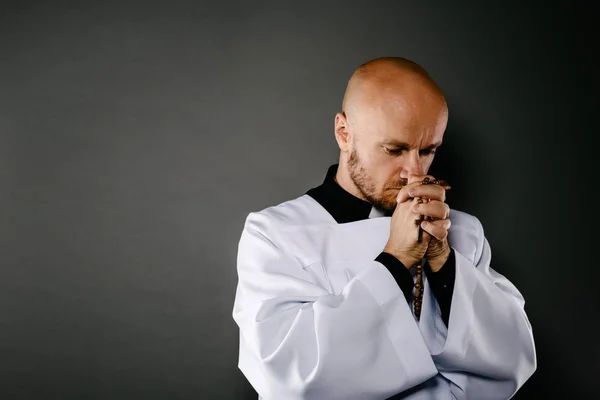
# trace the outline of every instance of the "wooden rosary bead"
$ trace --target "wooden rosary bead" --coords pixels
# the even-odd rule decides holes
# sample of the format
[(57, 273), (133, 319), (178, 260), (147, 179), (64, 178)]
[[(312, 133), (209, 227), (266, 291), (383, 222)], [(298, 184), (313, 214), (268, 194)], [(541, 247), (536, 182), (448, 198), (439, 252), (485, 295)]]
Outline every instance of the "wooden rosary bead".
[[(422, 263), (415, 264), (416, 270), (416, 280), (414, 286), (415, 289), (413, 303), (414, 315), (418, 320), (420, 317), (424, 290), (423, 283), (423, 267)], [(421, 184), (436, 184), (441, 186), (446, 190), (450, 189), (450, 186), (443, 180), (432, 179), (426, 176), (421, 182)], [(419, 244), (422, 240), (422, 235), (423, 231), (421, 225), (422, 222), (426, 220), (430, 220), (430, 218), (426, 218), (424, 215), (420, 215), (420, 217), (414, 221), (418, 227), (418, 236), (417, 241)], [(415, 200), (420, 204), (428, 202), (430, 200), (419, 197)]]
[(414, 312), (416, 319), (420, 318), (420, 314), (421, 310), (423, 294), (423, 278), (422, 280), (423, 269), (422, 264), (418, 263), (420, 264), (416, 264), (416, 277), (414, 298), (413, 302)]

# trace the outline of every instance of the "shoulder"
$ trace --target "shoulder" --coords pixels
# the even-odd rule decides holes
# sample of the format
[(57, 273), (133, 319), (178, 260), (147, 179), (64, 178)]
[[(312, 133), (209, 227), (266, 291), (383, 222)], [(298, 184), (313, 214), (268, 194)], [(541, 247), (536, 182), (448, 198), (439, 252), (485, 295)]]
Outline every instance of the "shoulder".
[(259, 210), (251, 212), (247, 215), (243, 229), (253, 229), (265, 233), (271, 233), (287, 227), (323, 222), (327, 220), (327, 216), (322, 208), (311, 196), (305, 194), (296, 198)]

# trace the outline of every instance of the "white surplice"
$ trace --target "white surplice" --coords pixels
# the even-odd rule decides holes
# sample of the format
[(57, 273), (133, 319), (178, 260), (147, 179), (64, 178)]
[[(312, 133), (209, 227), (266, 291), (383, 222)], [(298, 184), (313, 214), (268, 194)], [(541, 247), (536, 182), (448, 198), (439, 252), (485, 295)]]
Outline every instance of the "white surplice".
[(455, 281), (448, 327), (443, 322), (439, 307), (425, 277), (421, 318), (416, 320), (402, 291), (388, 270), (374, 259), (383, 249), (389, 236), (390, 218), (371, 214), (371, 218), (338, 224), (319, 203), (306, 194), (297, 198), (248, 215), (239, 241), (237, 267), (239, 278), (232, 315), (240, 330), (239, 368), (263, 400), (365, 400), (386, 399), (400, 393), (395, 399), (510, 399), (536, 369), (536, 354), (532, 330), (524, 309), (524, 297), (510, 281), (490, 267), (491, 251), (480, 222), (475, 216), (452, 209), (450, 216), (452, 222), (448, 240), (455, 253)]

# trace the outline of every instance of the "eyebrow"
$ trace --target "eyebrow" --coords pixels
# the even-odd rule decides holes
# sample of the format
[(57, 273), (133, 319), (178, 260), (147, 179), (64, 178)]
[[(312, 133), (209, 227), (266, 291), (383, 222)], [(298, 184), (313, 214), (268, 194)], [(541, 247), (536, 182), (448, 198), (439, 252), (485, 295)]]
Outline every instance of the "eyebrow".
[[(407, 149), (411, 146), (407, 143), (391, 139), (383, 142), (383, 144), (391, 145), (395, 146), (399, 148), (403, 148)], [(433, 150), (441, 146), (442, 142), (441, 141), (432, 144), (421, 150)]]

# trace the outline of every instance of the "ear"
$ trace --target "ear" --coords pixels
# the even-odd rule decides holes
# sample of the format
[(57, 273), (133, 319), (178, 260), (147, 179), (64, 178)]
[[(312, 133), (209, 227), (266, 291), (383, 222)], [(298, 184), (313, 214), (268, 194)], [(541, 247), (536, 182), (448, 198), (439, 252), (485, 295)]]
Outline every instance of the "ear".
[(335, 118), (334, 127), (335, 137), (339, 147), (342, 152), (349, 151), (349, 141), (348, 122), (344, 111), (336, 114)]

